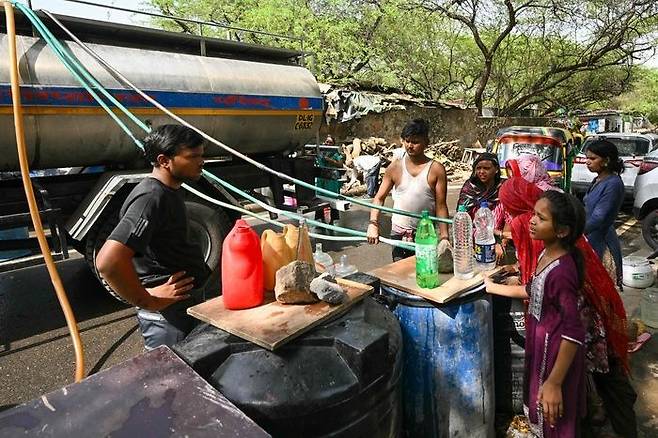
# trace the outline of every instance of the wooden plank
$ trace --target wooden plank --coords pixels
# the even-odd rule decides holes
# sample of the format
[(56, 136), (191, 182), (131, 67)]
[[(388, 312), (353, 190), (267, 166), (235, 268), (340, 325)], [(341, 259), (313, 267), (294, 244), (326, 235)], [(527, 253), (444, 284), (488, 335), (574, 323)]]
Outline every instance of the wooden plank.
[[(382, 283), (411, 294), (419, 296), (440, 304), (445, 303), (458, 297), (465, 292), (483, 284), (483, 279), (480, 273), (476, 273), (474, 277), (468, 280), (459, 279), (450, 274), (439, 274), (439, 286), (435, 288), (429, 289), (421, 288), (417, 285), (415, 275), (415, 257), (411, 257), (392, 263), (368, 272), (368, 274), (378, 277)], [(493, 275), (498, 269), (498, 268), (490, 271)]]
[(344, 312), (373, 291), (373, 287), (343, 279), (336, 279), (348, 295), (348, 299), (340, 305), (333, 305), (323, 302), (305, 305), (295, 304), (283, 304), (274, 300), (273, 294), (267, 295), (265, 304), (255, 308), (240, 310), (229, 310), (225, 308), (222, 297), (215, 298), (187, 309), (188, 314), (212, 325), (270, 350), (274, 350), (332, 317)]

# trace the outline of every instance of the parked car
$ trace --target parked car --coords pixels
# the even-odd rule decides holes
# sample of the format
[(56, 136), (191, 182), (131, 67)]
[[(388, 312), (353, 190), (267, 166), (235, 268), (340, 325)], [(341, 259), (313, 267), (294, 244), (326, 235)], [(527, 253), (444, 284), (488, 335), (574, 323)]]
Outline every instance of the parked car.
[(596, 176), (596, 174), (588, 170), (586, 162), (587, 162), (585, 153), (589, 144), (598, 139), (604, 139), (609, 141), (616, 145), (625, 168), (621, 176), (624, 183), (626, 199), (633, 199), (635, 180), (644, 156), (648, 153), (658, 148), (658, 135), (653, 134), (619, 133), (600, 133), (600, 134), (589, 136), (585, 139), (582, 150), (575, 158), (574, 163), (571, 182), (572, 190), (576, 195), (583, 195), (587, 190)]
[(636, 218), (642, 221), (642, 233), (645, 240), (649, 246), (655, 250), (658, 249), (658, 147), (646, 155), (643, 159), (639, 167), (634, 187), (634, 200), (633, 211)]

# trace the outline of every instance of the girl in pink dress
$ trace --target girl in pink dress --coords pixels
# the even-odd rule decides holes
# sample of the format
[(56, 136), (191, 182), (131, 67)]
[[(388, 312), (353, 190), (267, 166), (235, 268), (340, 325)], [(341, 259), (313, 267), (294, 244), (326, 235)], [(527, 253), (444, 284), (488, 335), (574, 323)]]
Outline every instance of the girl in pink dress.
[(585, 212), (579, 201), (573, 196), (555, 191), (546, 191), (534, 205), (534, 213), (529, 222), (531, 239), (542, 240), (545, 249), (540, 255), (535, 272), (526, 285), (511, 286), (492, 283), (491, 278), (485, 277), (487, 292), (510, 297), (530, 299), (526, 327), (524, 401), (526, 413), (534, 434), (539, 437), (572, 438), (579, 436), (579, 423), (585, 412), (585, 373), (583, 344), (586, 332), (579, 314), (578, 306), (584, 275), (583, 257), (575, 244), (583, 232), (585, 221)]

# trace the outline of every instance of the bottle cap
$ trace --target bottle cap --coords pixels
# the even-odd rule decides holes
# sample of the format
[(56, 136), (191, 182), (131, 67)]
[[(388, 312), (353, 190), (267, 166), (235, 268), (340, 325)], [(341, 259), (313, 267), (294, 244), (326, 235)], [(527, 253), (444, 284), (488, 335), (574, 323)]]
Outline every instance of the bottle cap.
[(240, 233), (247, 232), (251, 230), (251, 228), (247, 222), (243, 219), (237, 219), (234, 226), (236, 231)]
[(422, 218), (429, 218), (429, 211), (427, 210), (422, 210), (421, 214)]
[(480, 208), (488, 208), (488, 202), (483, 200), (483, 201), (480, 202)]
[(467, 212), (466, 206), (464, 205), (459, 205), (458, 210), (458, 212)]

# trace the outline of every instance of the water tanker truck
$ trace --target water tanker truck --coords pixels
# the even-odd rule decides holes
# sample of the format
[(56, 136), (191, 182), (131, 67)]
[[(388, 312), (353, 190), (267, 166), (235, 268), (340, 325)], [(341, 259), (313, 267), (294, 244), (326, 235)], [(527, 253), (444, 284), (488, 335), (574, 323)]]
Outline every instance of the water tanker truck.
[[(303, 54), (298, 51), (72, 17), (57, 16), (64, 25), (139, 88), (203, 131), (269, 167), (312, 183), (315, 173), (313, 157), (294, 153), (309, 143), (316, 143), (322, 111), (322, 98), (316, 78), (302, 65)], [(80, 85), (41, 38), (33, 36), (33, 30), (25, 17), (17, 14), (18, 48), (22, 100), (30, 169), (39, 177), (33, 178), (42, 213), (51, 229), (51, 243), (61, 254), (66, 254), (66, 246), (71, 245), (84, 255), (95, 273), (95, 254), (117, 222), (119, 209), (132, 187), (149, 173), (150, 169), (133, 142)], [(20, 179), (10, 87), (7, 35), (3, 28), (0, 38), (0, 227), (8, 230), (29, 223), (28, 209)], [(267, 203), (283, 208), (287, 186), (278, 178), (230, 155), (216, 145), (207, 144), (205, 169), (245, 191), (269, 187)], [(222, 240), (239, 214), (217, 206), (186, 192), (192, 238), (201, 243), (208, 263), (217, 279)], [(171, 119), (127, 87), (73, 42), (64, 40), (64, 34), (53, 24), (50, 29), (115, 98), (149, 126), (172, 123)], [(296, 187), (297, 209), (325, 210), (329, 203), (316, 199), (314, 191)], [(204, 179), (194, 187), (213, 198), (236, 204), (240, 202), (239, 197)], [(31, 246), (32, 240), (0, 240), (0, 251)], [(145, 137), (127, 118), (121, 115), (137, 136)], [(45, 15), (40, 16), (48, 25), (52, 24)]]

